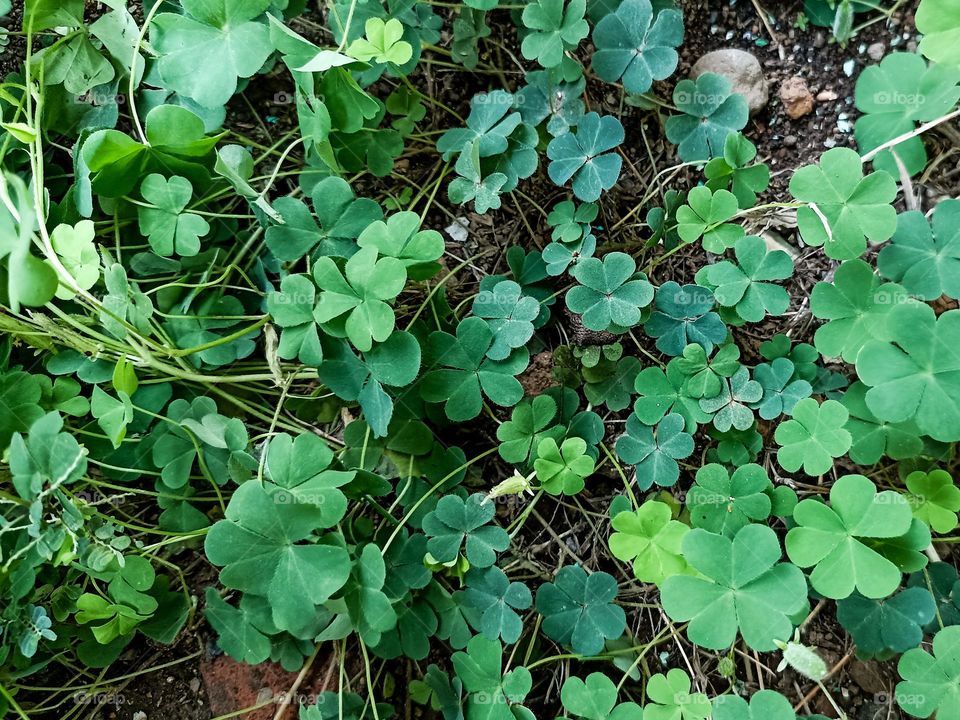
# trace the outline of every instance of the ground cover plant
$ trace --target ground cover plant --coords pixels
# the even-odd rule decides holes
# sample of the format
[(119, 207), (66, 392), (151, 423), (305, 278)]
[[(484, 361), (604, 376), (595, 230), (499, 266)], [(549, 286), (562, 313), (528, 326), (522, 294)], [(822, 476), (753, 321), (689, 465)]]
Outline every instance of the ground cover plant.
[[(272, 668), (285, 680), (280, 692), (218, 716), (357, 718), (707, 720), (885, 717), (960, 719), (960, 588), (954, 551), (960, 503), (954, 448), (960, 437), (960, 208), (955, 185), (960, 91), (960, 16), (948, 0), (890, 4), (811, 0), (797, 11), (757, 10), (762, 23), (827, 26), (833, 48), (914, 17), (920, 42), (870, 59), (851, 86), (855, 116), (848, 145), (817, 144), (794, 169), (775, 167), (746, 97), (724, 73), (679, 73), (685, 39), (708, 30), (671, 0), (424, 1), (160, 0), (150, 3), (0, 0), (11, 63), (0, 90), (0, 718), (147, 717), (123, 699), (140, 682), (198, 658)], [(856, 662), (879, 675), (872, 698), (855, 697), (845, 671)], [(818, 647), (830, 635), (843, 652)]]

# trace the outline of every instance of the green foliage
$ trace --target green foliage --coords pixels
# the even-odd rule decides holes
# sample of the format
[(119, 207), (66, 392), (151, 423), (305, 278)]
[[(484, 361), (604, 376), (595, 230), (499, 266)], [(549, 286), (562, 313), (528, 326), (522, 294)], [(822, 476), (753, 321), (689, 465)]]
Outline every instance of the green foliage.
[(770, 179), (770, 169), (764, 164), (749, 165), (757, 156), (756, 146), (740, 132), (728, 134), (724, 143), (723, 154), (710, 160), (704, 168), (704, 174), (707, 179), (707, 187), (712, 190), (729, 189), (735, 196), (741, 209), (753, 208), (757, 201), (757, 194), (767, 189)]
[(692, 684), (688, 675), (682, 670), (675, 668), (664, 674), (657, 673), (651, 677), (646, 691), (653, 702), (645, 708), (645, 716), (657, 720), (704, 720), (710, 717), (711, 708), (709, 698), (704, 693), (691, 693)]
[(595, 672), (587, 676), (586, 680), (571, 676), (567, 678), (561, 689), (560, 697), (564, 707), (570, 715), (588, 720), (624, 720), (640, 716), (643, 711), (636, 703), (631, 702), (617, 703), (617, 689), (613, 682), (603, 673)]
[(886, 599), (870, 600), (856, 593), (837, 603), (837, 616), (840, 623), (854, 637), (859, 657), (877, 657), (883, 659), (919, 646), (923, 638), (922, 627), (934, 620), (936, 608), (931, 594), (925, 588), (914, 587), (905, 589)]
[(958, 526), (957, 512), (960, 512), (960, 488), (956, 487), (950, 474), (942, 470), (934, 470), (930, 472), (916, 471), (906, 476), (905, 483), (909, 493), (907, 498), (913, 508), (914, 517), (922, 521), (938, 534), (948, 534)]
[(480, 720), (515, 720), (514, 712), (525, 710), (520, 704), (531, 690), (532, 682), (530, 672), (524, 667), (520, 666), (505, 673), (501, 670), (502, 650), (501, 643), (477, 636), (471, 639), (466, 647), (466, 651), (454, 653), (452, 659), (453, 665), (468, 694), (466, 709), (468, 716)]
[(788, 639), (794, 626), (790, 618), (806, 607), (806, 582), (802, 573), (795, 565), (780, 562), (781, 548), (775, 533), (767, 526), (750, 524), (743, 527), (731, 538), (698, 529), (691, 530), (683, 540), (683, 556), (702, 577), (674, 576), (667, 579), (661, 589), (662, 606), (672, 619), (679, 622), (689, 621), (686, 634), (692, 643), (722, 651), (732, 645), (739, 633), (748, 647), (762, 651), (773, 650), (777, 642)]
[(465, 501), (457, 495), (447, 495), (440, 499), (435, 509), (423, 519), (423, 528), (428, 537), (427, 550), (435, 561), (447, 564), (455, 562), (461, 551), (472, 566), (482, 568), (492, 566), (498, 554), (509, 546), (509, 537), (502, 528), (488, 524), (494, 519), (495, 505), (480, 493), (469, 496)]
[(795, 472), (802, 468), (804, 473), (814, 476), (826, 474), (833, 466), (833, 460), (843, 455), (850, 449), (853, 440), (851, 435), (844, 427), (850, 415), (842, 403), (832, 400), (826, 400), (821, 404), (809, 397), (798, 402), (794, 408), (792, 419), (779, 423), (775, 432), (775, 438), (780, 447), (777, 453), (778, 463), (789, 472)]
[(623, 609), (614, 603), (617, 593), (617, 582), (612, 576), (604, 572), (587, 573), (578, 566), (565, 566), (558, 571), (553, 581), (542, 584), (536, 593), (536, 608), (544, 616), (542, 630), (546, 636), (561, 644), (570, 646), (574, 652), (583, 655), (595, 655), (603, 649), (605, 640), (614, 640), (620, 637), (624, 630), (626, 619)]
[(790, 182), (790, 192), (798, 200), (807, 204), (797, 210), (797, 222), (802, 239), (809, 245), (823, 248), (827, 256), (839, 260), (848, 260), (861, 256), (867, 248), (867, 240), (876, 243), (890, 238), (896, 229), (896, 212), (891, 204), (897, 193), (896, 183), (888, 173), (879, 171), (864, 175), (861, 160), (855, 151), (845, 148), (834, 148), (824, 153), (819, 164), (805, 166), (796, 171)]
[(676, 212), (677, 231), (681, 240), (690, 243), (702, 238), (703, 247), (710, 252), (720, 254), (732, 247), (745, 235), (742, 226), (727, 222), (735, 217), (739, 208), (736, 196), (724, 189), (713, 191), (708, 187), (699, 186), (692, 189), (687, 196), (687, 204), (679, 207)]
[(960, 20), (954, 7), (943, 0), (922, 0), (916, 14), (917, 29), (923, 36), (919, 49), (922, 54), (932, 60), (945, 66), (960, 66), (960, 55), (957, 51), (957, 41), (960, 36)]
[(688, 526), (672, 518), (672, 512), (669, 506), (661, 502), (647, 501), (635, 511), (620, 512), (613, 517), (612, 526), (615, 531), (609, 538), (609, 544), (612, 554), (619, 559), (628, 562), (632, 560), (634, 574), (640, 581), (660, 585), (667, 578), (677, 574), (687, 574), (692, 572), (682, 554), (682, 541), (689, 530)]
[(957, 716), (957, 710), (960, 706), (960, 640), (960, 627), (955, 626), (941, 629), (933, 639), (931, 654), (920, 648), (911, 649), (902, 656), (898, 664), (898, 671), (903, 680), (896, 685), (897, 702), (903, 710), (913, 717), (927, 718), (934, 715), (941, 720), (950, 720)]
[(153, 251), (162, 256), (178, 255), (183, 256), (195, 256), (200, 250), (200, 238), (210, 232), (210, 227), (206, 220), (194, 213), (184, 212), (193, 195), (192, 185), (186, 178), (175, 176), (168, 179), (156, 173), (146, 176), (140, 188), (141, 196), (153, 206), (138, 206), (139, 227), (141, 234), (147, 236)]
[(666, 354), (674, 356), (680, 355), (690, 343), (699, 344), (709, 355), (714, 347), (726, 340), (727, 330), (720, 318), (713, 310), (716, 298), (709, 289), (691, 284), (681, 286), (673, 281), (668, 281), (657, 289), (654, 304), (654, 311), (645, 326), (646, 333), (657, 340), (656, 347)]
[(782, 315), (789, 305), (789, 297), (785, 289), (768, 281), (787, 279), (793, 274), (793, 261), (787, 253), (780, 250), (768, 251), (763, 240), (756, 236), (746, 236), (736, 241), (734, 247), (737, 263), (726, 260), (707, 266), (701, 271), (707, 285), (712, 286), (718, 305), (730, 308), (742, 321), (754, 323), (762, 321), (766, 315)]
[(669, 9), (657, 12), (655, 16), (650, 0), (625, 0), (611, 13), (604, 16), (594, 27), (593, 40), (596, 49), (591, 59), (593, 70), (599, 78), (608, 82), (621, 81), (627, 92), (637, 94), (648, 92), (655, 80), (664, 80), (675, 71), (679, 59), (675, 48), (682, 42), (684, 28), (681, 12)]
[(537, 0), (524, 7), (522, 17), (523, 25), (531, 31), (522, 39), (521, 52), (524, 58), (536, 61), (545, 68), (553, 68), (560, 64), (566, 51), (574, 50), (589, 33), (589, 27), (584, 17), (586, 6), (586, 0), (571, 0), (567, 3), (562, 0)]
[(877, 259), (878, 267), (882, 275), (900, 284), (911, 295), (924, 300), (934, 300), (944, 295), (954, 299), (960, 298), (960, 235), (956, 225), (960, 217), (960, 201), (947, 199), (937, 205), (930, 223), (919, 211), (908, 211), (897, 216), (897, 230), (891, 238), (891, 242), (882, 249)]
[(612, 116), (601, 116), (593, 111), (584, 115), (579, 121), (575, 132), (570, 132), (554, 138), (547, 146), (547, 156), (550, 160), (548, 175), (556, 185), (562, 186), (572, 179), (572, 190), (578, 199), (587, 202), (597, 201), (603, 192), (613, 187), (619, 177), (623, 159), (613, 150), (624, 142), (624, 129), (619, 120)]
[(694, 442), (692, 436), (684, 431), (685, 420), (678, 414), (672, 413), (665, 415), (654, 428), (644, 424), (636, 414), (631, 414), (626, 423), (626, 433), (616, 441), (616, 451), (621, 460), (635, 466), (638, 483), (641, 489), (647, 489), (655, 483), (661, 486), (673, 486), (679, 477), (679, 468), (677, 460), (689, 457), (694, 451)]
[(502, 639), (504, 643), (511, 644), (518, 640), (522, 631), (522, 620), (517, 612), (531, 608), (532, 596), (526, 585), (521, 582), (511, 582), (500, 568), (493, 566), (485, 569), (470, 568), (465, 578), (466, 584), (465, 599), (471, 609), (477, 613), (477, 618), (470, 621), (485, 637), (491, 640)]
[(374, 61), (381, 64), (391, 63), (395, 65), (403, 65), (409, 61), (414, 53), (411, 44), (402, 39), (404, 31), (403, 26), (399, 20), (392, 18), (386, 22), (380, 18), (374, 17), (368, 19), (365, 24), (365, 37), (353, 40), (346, 52), (352, 57), (365, 62)]
[(537, 457), (533, 463), (535, 472), (543, 490), (551, 494), (575, 495), (583, 489), (585, 478), (594, 472), (594, 460), (586, 454), (587, 444), (583, 439), (576, 437), (566, 438), (559, 447), (551, 436), (540, 441), (537, 447)]
[(702, 467), (696, 472), (695, 483), (686, 497), (692, 525), (714, 533), (732, 536), (741, 528), (752, 522), (761, 522), (770, 516), (772, 508), (770, 492), (774, 488), (762, 466), (750, 463), (737, 468), (731, 475), (721, 464), (709, 464)]
[(771, 690), (760, 690), (752, 695), (748, 701), (739, 696), (731, 694), (722, 695), (714, 699), (712, 720), (796, 720), (796, 715), (789, 700), (778, 692)]
[(695, 80), (685, 79), (676, 84), (673, 94), (673, 103), (683, 114), (670, 116), (666, 123), (667, 139), (678, 146), (678, 154), (684, 162), (706, 161), (723, 155), (727, 136), (744, 128), (748, 118), (748, 106), (744, 97), (732, 92), (732, 83), (724, 76), (713, 73), (704, 73)]
[(637, 274), (635, 261), (625, 253), (614, 252), (606, 255), (603, 259), (588, 258), (578, 263), (571, 273), (579, 283), (566, 294), (566, 303), (570, 310), (581, 315), (584, 326), (592, 330), (603, 331), (623, 332), (639, 323), (641, 318), (641, 309), (650, 304), (654, 297), (653, 287), (642, 274)]
[(786, 549), (791, 560), (801, 567), (815, 567), (810, 576), (810, 583), (817, 592), (834, 599), (849, 597), (855, 589), (868, 598), (883, 598), (895, 590), (901, 579), (900, 568), (877, 549), (876, 539), (904, 537), (911, 529), (912, 515), (907, 499), (895, 491), (878, 492), (871, 481), (860, 475), (848, 475), (837, 480), (831, 488), (829, 505), (817, 499), (806, 499), (797, 504), (793, 515), (797, 525), (786, 536)]

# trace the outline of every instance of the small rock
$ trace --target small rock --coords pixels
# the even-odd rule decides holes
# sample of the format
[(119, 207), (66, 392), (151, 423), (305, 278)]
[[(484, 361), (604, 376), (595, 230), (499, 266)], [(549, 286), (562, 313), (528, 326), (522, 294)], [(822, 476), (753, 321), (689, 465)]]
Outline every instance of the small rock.
[(147, 720), (147, 714), (142, 711), (137, 711), (132, 715), (132, 720)]
[(856, 61), (852, 59), (844, 62), (842, 68), (843, 66), (843, 71), (847, 77), (852, 77), (853, 74), (856, 68)]
[(462, 217), (457, 217), (454, 222), (444, 229), (453, 241), (459, 243), (464, 243), (467, 239), (469, 235), (469, 219)]
[(820, 91), (816, 97), (816, 102), (826, 102), (835, 101), (838, 97), (837, 93), (833, 91), (829, 90)]
[(818, 49), (823, 48), (826, 44), (826, 39), (825, 34), (821, 31), (817, 31), (814, 37), (813, 42), (813, 47)]
[(732, 90), (745, 96), (750, 114), (755, 114), (767, 104), (769, 97), (768, 87), (759, 61), (751, 53), (741, 50), (728, 48), (707, 53), (696, 62), (690, 72), (690, 78), (695, 79), (707, 72), (717, 73), (726, 76), (733, 84)]
[(792, 135), (788, 135), (783, 138), (783, 144), (787, 147), (792, 147), (796, 145), (798, 140), (796, 136)]
[(814, 110), (814, 99), (804, 78), (798, 76), (794, 76), (783, 82), (780, 87), (779, 96), (787, 114), (792, 120), (805, 116)]
[(866, 51), (871, 60), (878, 62), (883, 58), (885, 51), (885, 45), (881, 42), (876, 42), (867, 47)]
[(201, 683), (200, 679), (194, 676), (189, 682), (189, 688), (192, 693), (196, 693), (199, 691)]

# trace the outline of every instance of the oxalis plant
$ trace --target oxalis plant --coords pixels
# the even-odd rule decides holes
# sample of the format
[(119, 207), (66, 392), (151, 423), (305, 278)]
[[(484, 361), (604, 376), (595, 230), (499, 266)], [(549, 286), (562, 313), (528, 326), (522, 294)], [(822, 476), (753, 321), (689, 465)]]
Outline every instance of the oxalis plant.
[[(928, 134), (960, 115), (960, 18), (947, 0), (921, 0), (919, 52), (891, 52), (856, 80), (856, 148), (832, 147), (784, 177), (787, 198), (770, 199), (771, 173), (750, 136), (747, 104), (724, 75), (674, 78), (685, 33), (682, 10), (667, 0), (395, 3), (376, 0), (172, 0), (137, 6), (27, 0), (8, 35), (22, 41), (22, 60), (0, 88), (0, 717), (81, 717), (73, 692), (108, 697), (163, 666), (141, 665), (145, 649), (190, 661), (197, 633), (234, 661), (327, 678), (323, 692), (300, 704), (295, 684), (280, 703), (297, 703), (300, 719), (441, 716), (445, 719), (791, 720), (808, 715), (813, 694), (843, 717), (842, 660), (831, 666), (809, 640), (811, 623), (828, 616), (858, 658), (897, 662), (887, 714), (960, 719), (960, 584), (949, 554), (960, 511), (952, 454), (960, 433), (960, 200), (921, 201), (912, 184), (932, 169)], [(844, 41), (872, 4), (827, 0), (807, 4)], [(668, 157), (653, 173), (635, 149), (665, 144)], [(794, 672), (789, 685), (756, 676), (775, 666)], [(766, 230), (786, 215), (784, 243)]]

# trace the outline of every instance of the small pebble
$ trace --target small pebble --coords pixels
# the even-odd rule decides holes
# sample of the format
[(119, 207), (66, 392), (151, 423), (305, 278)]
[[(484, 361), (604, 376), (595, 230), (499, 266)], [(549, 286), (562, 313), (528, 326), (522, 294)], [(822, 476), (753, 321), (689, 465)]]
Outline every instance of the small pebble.
[(856, 65), (856, 61), (851, 59), (843, 63), (843, 71), (847, 77), (851, 77), (855, 71)]
[(783, 144), (788, 147), (794, 147), (797, 143), (797, 137), (793, 135), (788, 135), (783, 138)]
[(866, 52), (870, 59), (878, 63), (883, 57), (885, 53), (885, 45), (881, 42), (871, 44), (867, 47)]
[(838, 97), (837, 93), (830, 90), (823, 90), (817, 94), (816, 98), (817, 102), (826, 102), (835, 101)]

